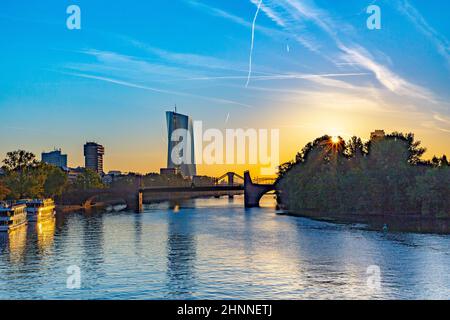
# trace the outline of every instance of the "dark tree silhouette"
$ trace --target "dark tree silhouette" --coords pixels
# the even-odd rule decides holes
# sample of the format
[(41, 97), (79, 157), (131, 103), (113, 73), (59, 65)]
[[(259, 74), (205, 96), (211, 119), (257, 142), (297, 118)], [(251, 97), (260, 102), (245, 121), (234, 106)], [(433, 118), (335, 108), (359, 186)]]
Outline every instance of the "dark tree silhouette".
[(329, 214), (377, 214), (450, 216), (450, 169), (446, 156), (426, 162), (420, 159), (426, 149), (420, 147), (420, 141), (414, 141), (414, 135), (394, 132), (383, 139), (378, 139), (364, 144), (360, 138), (352, 137), (347, 143), (340, 139), (338, 143), (327, 136), (321, 137), (308, 144), (297, 154), (295, 162), (289, 162), (280, 166), (279, 175), (277, 180), (278, 202), (290, 210), (295, 211), (310, 209)]

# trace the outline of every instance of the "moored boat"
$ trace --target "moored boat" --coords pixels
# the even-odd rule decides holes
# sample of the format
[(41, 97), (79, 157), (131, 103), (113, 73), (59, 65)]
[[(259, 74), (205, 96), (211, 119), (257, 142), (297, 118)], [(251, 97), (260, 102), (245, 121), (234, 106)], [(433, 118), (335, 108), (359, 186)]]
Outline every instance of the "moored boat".
[(28, 221), (33, 222), (41, 221), (47, 219), (53, 218), (55, 214), (55, 204), (53, 199), (35, 199), (26, 201)]
[(11, 231), (20, 227), (27, 224), (27, 206), (24, 204), (13, 204), (9, 206), (5, 205), (0, 206), (0, 232), (6, 232)]

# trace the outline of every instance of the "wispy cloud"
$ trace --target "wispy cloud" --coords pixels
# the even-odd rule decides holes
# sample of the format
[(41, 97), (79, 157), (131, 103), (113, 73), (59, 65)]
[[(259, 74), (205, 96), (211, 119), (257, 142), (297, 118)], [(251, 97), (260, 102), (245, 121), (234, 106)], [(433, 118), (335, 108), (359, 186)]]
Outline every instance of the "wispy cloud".
[(394, 72), (387, 67), (376, 62), (369, 52), (360, 46), (348, 47), (340, 43), (339, 47), (344, 53), (342, 57), (345, 60), (352, 63), (356, 63), (362, 67), (373, 72), (379, 82), (390, 91), (397, 94), (414, 98), (424, 99), (434, 103), (435, 100), (434, 95), (427, 89), (411, 83)]
[[(341, 68), (345, 65), (370, 71), (378, 82), (390, 92), (400, 96), (415, 99), (426, 100), (432, 103), (436, 103), (438, 99), (431, 90), (408, 80), (386, 64), (382, 63), (360, 44), (352, 37), (353, 26), (346, 22), (342, 21), (328, 13), (325, 9), (318, 7), (313, 1), (283, 0), (278, 1), (266, 0), (261, 4), (259, 0), (248, 0), (253, 4), (260, 7), (261, 11), (279, 27), (293, 38), (311, 51), (332, 62), (336, 67)], [(439, 49), (441, 54), (448, 58), (448, 42), (434, 31), (418, 12), (409, 4), (408, 0), (399, 0), (399, 8), (427, 35), (432, 39)], [(296, 75), (280, 75), (282, 76), (251, 77), (256, 80), (295, 79)], [(210, 11), (230, 19), (229, 14), (219, 9), (208, 7)], [(308, 26), (314, 26), (315, 30), (320, 30), (325, 37), (318, 40), (318, 34), (308, 31)], [(346, 87), (342, 89), (350, 89), (352, 85), (328, 81), (327, 85)], [(240, 18), (235, 17), (231, 20), (238, 21), (242, 24), (251, 27), (248, 23), (244, 23)], [(384, 60), (390, 61), (392, 59), (379, 51)], [(322, 50), (322, 46), (327, 46), (327, 50)], [(316, 82), (321, 81), (320, 77), (316, 78)], [(328, 80), (324, 79), (321, 84)], [(334, 53), (332, 48), (334, 45)]]
[[(251, 29), (252, 25), (250, 22), (243, 18), (233, 14), (221, 9), (192, 0), (185, 0), (185, 3), (193, 7), (203, 11), (210, 15), (222, 18), (230, 21), (247, 28)], [(285, 37), (287, 33), (284, 33), (278, 30), (262, 26), (257, 26), (256, 29), (266, 35), (275, 38)]]
[(250, 0), (253, 4), (259, 8), (274, 22), (278, 25), (282, 27), (286, 27), (286, 24), (284, 20), (273, 10), (269, 7), (267, 6), (259, 0)]
[(447, 67), (450, 67), (450, 44), (448, 40), (444, 36), (440, 34), (433, 28), (430, 25), (416, 8), (412, 6), (408, 0), (397, 0), (397, 6), (398, 10), (412, 22), (419, 31), (423, 34), (433, 43), (436, 48), (438, 53), (444, 58), (447, 64)]
[(81, 71), (94, 71), (110, 73), (120, 73), (122, 77), (133, 78), (138, 78), (146, 80), (153, 79), (158, 76), (166, 78), (178, 78), (184, 75), (192, 75), (194, 71), (179, 67), (158, 63), (155, 61), (148, 60), (138, 57), (110, 51), (105, 51), (93, 49), (85, 49), (78, 52), (95, 58), (97, 62), (85, 63), (76, 63), (68, 65), (70, 68), (77, 69)]
[[(318, 74), (302, 74), (298, 73), (282, 74), (276, 74), (260, 76), (252, 76), (252, 80), (257, 81), (285, 80), (306, 79), (318, 79), (329, 78), (348, 77), (359, 76), (370, 75), (370, 73), (364, 73), (361, 72), (357, 73), (340, 73)], [(215, 80), (236, 80), (247, 79), (247, 76), (216, 76), (208, 77), (196, 77), (185, 79), (180, 79), (180, 81), (197, 81), (208, 80), (206, 81)]]
[[(325, 10), (316, 6), (313, 1), (284, 0), (277, 1), (271, 0), (248, 0), (257, 7), (257, 11), (252, 22), (255, 22), (259, 9), (282, 31), (264, 27), (225, 11), (193, 0), (184, 0), (188, 4), (206, 12), (211, 15), (223, 18), (248, 28), (252, 29), (252, 37), (255, 30), (259, 30), (279, 40), (281, 35), (290, 37), (303, 45), (313, 52), (324, 57), (317, 40), (317, 35), (305, 30), (312, 25), (326, 35), (326, 39), (321, 39), (328, 46), (325, 58), (333, 62), (338, 71), (347, 65), (360, 72), (326, 73), (309, 74), (292, 72), (281, 74), (258, 72), (253, 73), (252, 66), (252, 49), (249, 58), (249, 67), (246, 71), (243, 62), (234, 62), (209, 56), (189, 53), (173, 52), (153, 47), (135, 40), (130, 40), (131, 44), (144, 50), (165, 63), (161, 65), (152, 61), (142, 61), (136, 58), (95, 51), (89, 52), (107, 65), (114, 67), (118, 60), (131, 61), (136, 70), (147, 71), (165, 76), (164, 82), (182, 81), (239, 80), (243, 79), (259, 81), (268, 81), (306, 79), (319, 85), (350, 91), (359, 92), (363, 87), (354, 85), (351, 79), (345, 79), (353, 76), (374, 75), (366, 79), (399, 96), (435, 103), (438, 99), (433, 92), (426, 88), (416, 84), (397, 73), (391, 66), (379, 61), (389, 61), (390, 58), (381, 53), (383, 59), (376, 57), (360, 44), (354, 41), (348, 31), (353, 29), (350, 24), (339, 21)], [(420, 19), (420, 15), (408, 6), (409, 2), (401, 1), (410, 13), (430, 35), (436, 35), (426, 22)], [(364, 88), (376, 91), (375, 87), (368, 85)], [(141, 80), (135, 81), (130, 77), (131, 83), (141, 83)], [(241, 74), (248, 71), (247, 77)], [(165, 77), (172, 74), (172, 79)], [(342, 80), (332, 79), (342, 77)], [(340, 30), (339, 34), (334, 30)], [(226, 75), (223, 71), (229, 71)]]
[(182, 96), (196, 98), (213, 102), (223, 104), (234, 105), (248, 108), (252, 108), (253, 106), (235, 101), (226, 99), (204, 96), (184, 92), (162, 89), (134, 83), (113, 78), (101, 76), (82, 73), (64, 72), (60, 72), (60, 73), (68, 75), (87, 79), (91, 79), (110, 83), (122, 86), (150, 91), (163, 94)]
[(239, 72), (246, 72), (245, 65), (243, 62), (236, 62), (206, 55), (187, 53), (173, 52), (159, 48), (154, 47), (137, 40), (128, 38), (127, 41), (136, 47), (142, 49), (164, 61), (174, 64), (192, 67), (204, 69), (221, 70)]
[(445, 117), (444, 115), (436, 113), (436, 114), (433, 115), (433, 118), (438, 121), (445, 124), (450, 127), (450, 119), (449, 117)]
[[(390, 91), (401, 96), (407, 96), (413, 98), (426, 99), (432, 102), (435, 101), (434, 94), (427, 89), (412, 83), (396, 73), (388, 67), (380, 63), (362, 46), (353, 44), (349, 31), (354, 30), (350, 24), (340, 21), (339, 22), (324, 10), (316, 6), (313, 1), (283, 0), (276, 3), (275, 5), (273, 1), (268, 0), (265, 5), (272, 6), (272, 12), (280, 9), (284, 10), (284, 14), (278, 13), (278, 16), (288, 28), (293, 22), (288, 22), (287, 18), (282, 19), (281, 16), (287, 16), (312, 23), (330, 38), (331, 38), (335, 45), (335, 50), (342, 52), (336, 56), (342, 61), (334, 61), (337, 66), (342, 67), (342, 62), (354, 66), (359, 66), (374, 73), (376, 79), (386, 88)], [(433, 32), (426, 23), (420, 19), (417, 11), (414, 15), (418, 21), (422, 21), (421, 25), (431, 34)], [(342, 30), (339, 36), (335, 30)], [(413, 9), (408, 7), (410, 12)], [(407, 4), (407, 0), (403, 1)], [(254, 0), (249, 1), (254, 2)]]
[[(255, 26), (255, 29), (265, 35), (268, 36), (277, 41), (282, 42), (287, 38), (291, 38), (309, 50), (314, 52), (320, 55), (319, 46), (314, 40), (314, 37), (306, 32), (303, 34), (297, 33), (301, 27), (301, 25), (295, 17), (286, 17), (272, 8), (278, 8), (279, 4), (275, 4), (273, 1), (265, 0), (260, 9), (264, 12), (266, 16), (274, 22), (276, 26), (281, 28), (281, 30), (270, 28), (260, 25)], [(250, 29), (252, 28), (252, 23), (243, 18), (230, 13), (224, 10), (191, 0), (185, 0), (186, 3), (207, 13), (214, 16), (226, 19), (240, 25)], [(250, 0), (250, 2), (258, 6), (259, 0)]]

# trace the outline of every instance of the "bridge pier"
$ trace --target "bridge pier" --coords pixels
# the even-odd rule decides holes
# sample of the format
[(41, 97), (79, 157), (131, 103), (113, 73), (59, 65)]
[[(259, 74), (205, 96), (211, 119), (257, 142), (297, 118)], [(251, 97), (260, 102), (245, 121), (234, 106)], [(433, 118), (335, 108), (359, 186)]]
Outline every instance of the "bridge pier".
[(143, 193), (140, 191), (136, 192), (138, 193), (134, 193), (128, 196), (126, 200), (127, 208), (127, 209), (132, 210), (137, 213), (139, 213), (143, 212)]
[(274, 185), (270, 185), (254, 184), (252, 181), (249, 171), (244, 171), (244, 200), (246, 208), (259, 207), (259, 202), (262, 196), (266, 193), (275, 189)]

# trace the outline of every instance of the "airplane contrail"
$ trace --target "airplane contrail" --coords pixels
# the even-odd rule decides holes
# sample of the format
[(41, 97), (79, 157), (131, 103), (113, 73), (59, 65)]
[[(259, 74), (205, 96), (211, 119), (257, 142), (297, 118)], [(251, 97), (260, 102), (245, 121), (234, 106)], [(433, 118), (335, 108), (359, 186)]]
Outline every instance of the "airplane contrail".
[(249, 59), (249, 68), (247, 80), (245, 87), (248, 87), (248, 83), (249, 84), (252, 71), (252, 56), (254, 44), (254, 36), (256, 20), (261, 6), (263, 0), (260, 0), (258, 4), (257, 10), (254, 17), (252, 25), (252, 30), (251, 45)]
[[(363, 76), (372, 74), (366, 72), (362, 73), (339, 73), (317, 74), (276, 74), (265, 76), (252, 76), (252, 79), (256, 81), (273, 80), (279, 80), (302, 79), (307, 79), (322, 78), (326, 77), (332, 78), (358, 76)], [(175, 81), (198, 81), (209, 80), (207, 81), (214, 80), (233, 80), (246, 79), (248, 76), (206, 76), (202, 77), (198, 77), (173, 80)]]
[(175, 91), (156, 88), (139, 84), (131, 83), (133, 82), (124, 81), (112, 78), (81, 73), (73, 72), (55, 71), (59, 73), (82, 78), (97, 80), (115, 84), (118, 85), (139, 89), (156, 92), (164, 94), (183, 96), (201, 99), (218, 103), (234, 105), (242, 106), (248, 108), (253, 108), (253, 106), (235, 101), (221, 98), (217, 98), (192, 94), (193, 93)]

